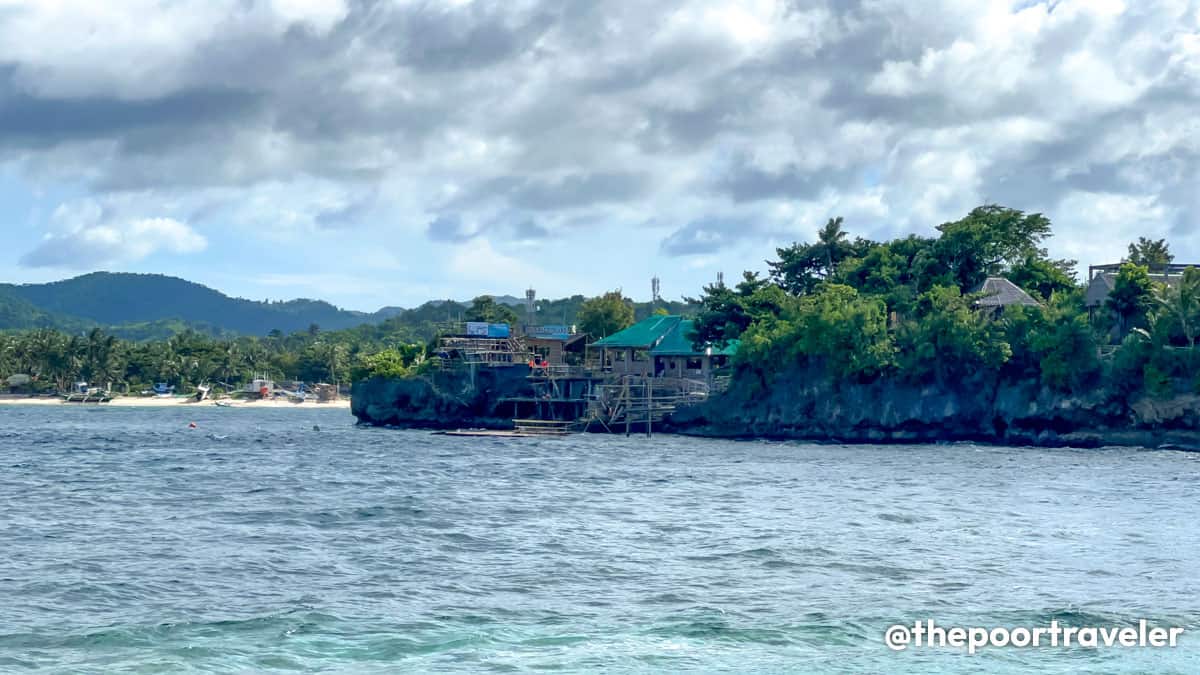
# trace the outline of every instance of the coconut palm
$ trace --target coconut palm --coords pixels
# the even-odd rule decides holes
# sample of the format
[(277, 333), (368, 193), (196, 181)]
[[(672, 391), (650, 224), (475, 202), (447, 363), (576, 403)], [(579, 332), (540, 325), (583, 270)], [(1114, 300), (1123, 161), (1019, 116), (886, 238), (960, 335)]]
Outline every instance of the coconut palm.
[(1187, 268), (1176, 286), (1168, 286), (1161, 289), (1157, 299), (1160, 306), (1167, 316), (1176, 322), (1189, 343), (1189, 348), (1194, 350), (1200, 319), (1200, 271), (1195, 268)]

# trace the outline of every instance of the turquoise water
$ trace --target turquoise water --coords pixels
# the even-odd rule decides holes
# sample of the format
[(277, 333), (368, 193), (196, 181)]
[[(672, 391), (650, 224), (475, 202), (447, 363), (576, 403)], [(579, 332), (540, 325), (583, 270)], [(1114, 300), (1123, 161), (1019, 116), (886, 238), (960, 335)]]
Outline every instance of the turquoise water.
[[(1161, 451), (987, 448), (972, 446), (843, 446), (587, 435), (552, 440), (451, 438), (419, 432), (355, 428), (347, 411), (0, 408), (0, 672), (418, 672), (559, 670), (581, 672), (1200, 672), (1200, 529), (1195, 516), (1200, 455)], [(946, 626), (1126, 625), (1141, 619), (1188, 628), (1177, 649), (987, 648), (974, 656), (949, 648), (891, 652), (881, 641), (886, 626), (927, 618)]]

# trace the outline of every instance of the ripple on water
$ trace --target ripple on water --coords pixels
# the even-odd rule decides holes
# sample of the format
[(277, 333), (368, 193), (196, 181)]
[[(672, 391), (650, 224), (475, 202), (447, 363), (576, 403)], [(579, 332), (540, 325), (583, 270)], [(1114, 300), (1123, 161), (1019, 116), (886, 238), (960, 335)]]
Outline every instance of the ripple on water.
[[(361, 672), (598, 671), (998, 672), (1071, 671), (1194, 672), (1200, 640), (1175, 650), (1069, 651), (995, 650), (967, 659), (953, 652), (889, 652), (880, 639), (889, 624), (933, 617), (942, 625), (1126, 625), (1142, 618), (1199, 631), (1200, 537), (1189, 519), (1161, 516), (1190, 512), (1195, 497), (1179, 454), (1113, 449), (1086, 451), (944, 446), (839, 446), (588, 435), (553, 440), (469, 439), (353, 427), (344, 411), (0, 409), (0, 444), (7, 448), (0, 483), (3, 548), (0, 578), (0, 670), (81, 671)], [(205, 433), (180, 431), (193, 419)]]

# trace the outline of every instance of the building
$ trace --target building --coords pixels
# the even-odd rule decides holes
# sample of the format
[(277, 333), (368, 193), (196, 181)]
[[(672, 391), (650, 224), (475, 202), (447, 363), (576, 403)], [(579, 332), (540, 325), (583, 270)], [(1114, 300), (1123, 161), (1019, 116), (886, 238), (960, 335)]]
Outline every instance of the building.
[(603, 371), (621, 375), (650, 375), (654, 373), (654, 365), (651, 359), (650, 350), (659, 345), (669, 332), (677, 328), (682, 318), (676, 315), (655, 315), (593, 343), (590, 348), (600, 350), (600, 362)]
[(695, 323), (676, 315), (655, 315), (592, 344), (590, 348), (599, 350), (603, 371), (619, 375), (629, 375), (679, 378), (701, 380), (710, 380), (716, 372), (727, 365), (730, 357), (736, 352), (738, 344), (735, 340), (724, 348), (708, 347), (702, 350), (696, 350), (691, 341)]
[(561, 325), (527, 325), (523, 327), (523, 344), (541, 361), (555, 366), (562, 365), (581, 365), (584, 358), (586, 335), (575, 330), (575, 326)]
[(650, 350), (650, 355), (654, 363), (655, 375), (659, 377), (678, 377), (711, 381), (714, 375), (727, 366), (730, 358), (735, 354), (740, 342), (732, 339), (723, 349), (710, 346), (697, 351), (690, 338), (694, 331), (694, 320), (682, 320), (658, 344)]
[[(1089, 277), (1085, 297), (1085, 304), (1093, 314), (1098, 309), (1103, 308), (1109, 295), (1115, 286), (1115, 281), (1121, 266), (1127, 263), (1114, 263), (1102, 265), (1089, 266)], [(1200, 267), (1200, 264), (1170, 264), (1163, 266), (1159, 266), (1151, 270), (1149, 275), (1152, 280), (1170, 287), (1177, 286), (1185, 270), (1191, 267)]]
[(1002, 312), (1004, 307), (1015, 306), (1039, 306), (1040, 303), (1017, 285), (1002, 277), (989, 277), (973, 292), (984, 294), (975, 303), (976, 308), (989, 309), (995, 312)]

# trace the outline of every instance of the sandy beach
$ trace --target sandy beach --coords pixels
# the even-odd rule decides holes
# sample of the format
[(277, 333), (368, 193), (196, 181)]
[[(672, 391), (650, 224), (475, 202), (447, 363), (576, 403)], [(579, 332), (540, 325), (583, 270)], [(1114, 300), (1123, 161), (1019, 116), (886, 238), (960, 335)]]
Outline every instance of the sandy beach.
[(225, 407), (256, 409), (281, 409), (350, 408), (350, 399), (346, 398), (322, 403), (311, 401), (300, 403), (295, 403), (285, 400), (260, 400), (256, 401), (227, 399), (209, 400), (198, 402), (191, 397), (154, 397), (120, 396), (107, 403), (68, 403), (59, 398), (43, 397), (0, 396), (0, 406), (10, 405), (23, 406), (96, 406), (119, 407), (143, 407), (150, 408), (183, 406), (194, 407), (214, 407), (219, 402)]

